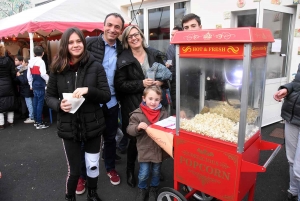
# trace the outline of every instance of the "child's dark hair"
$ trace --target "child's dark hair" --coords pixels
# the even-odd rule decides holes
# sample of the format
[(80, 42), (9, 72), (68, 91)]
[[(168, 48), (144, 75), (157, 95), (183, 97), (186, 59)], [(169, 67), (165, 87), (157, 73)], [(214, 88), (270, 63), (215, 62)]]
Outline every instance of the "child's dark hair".
[(35, 46), (34, 49), (34, 54), (37, 56), (42, 56), (44, 51), (43, 48), (44, 47), (39, 46)]
[(162, 96), (162, 92), (161, 88), (155, 85), (147, 87), (146, 87), (143, 92), (143, 96), (145, 97), (151, 89), (153, 91), (155, 92), (159, 95)]
[(25, 63), (29, 63), (29, 58), (25, 58), (23, 59)]
[(15, 56), (15, 59), (16, 57), (19, 61), (23, 61), (23, 56), (19, 55)]

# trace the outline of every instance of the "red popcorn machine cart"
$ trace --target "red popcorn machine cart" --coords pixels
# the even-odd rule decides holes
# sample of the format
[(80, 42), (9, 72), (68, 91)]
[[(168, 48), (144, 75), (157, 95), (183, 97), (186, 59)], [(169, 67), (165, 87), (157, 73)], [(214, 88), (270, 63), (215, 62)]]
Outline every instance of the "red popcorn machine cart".
[[(174, 134), (173, 144), (174, 152), (174, 189), (165, 187), (159, 191), (157, 200), (186, 200), (200, 191), (205, 195), (209, 195), (220, 200), (229, 201), (239, 201), (248, 196), (248, 200), (253, 200), (257, 172), (265, 172), (267, 167), (281, 148), (281, 145), (261, 140), (261, 126), (264, 97), (264, 89), (266, 77), (266, 61), (267, 51), (270, 51), (270, 43), (274, 41), (271, 33), (268, 29), (252, 28), (244, 28), (186, 31), (177, 32), (170, 43), (176, 44), (176, 130), (154, 127), (165, 132)], [(264, 165), (258, 165), (260, 150), (274, 150)], [(178, 192), (180, 182), (189, 187), (190, 192), (184, 196)]]

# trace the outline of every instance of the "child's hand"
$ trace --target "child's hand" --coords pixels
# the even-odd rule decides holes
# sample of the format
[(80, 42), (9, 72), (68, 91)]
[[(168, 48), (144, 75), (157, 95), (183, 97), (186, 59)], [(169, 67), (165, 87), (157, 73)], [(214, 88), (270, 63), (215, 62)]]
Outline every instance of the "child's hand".
[(17, 71), (16, 76), (20, 76), (20, 72), (18, 72)]
[(145, 122), (141, 122), (138, 126), (138, 130), (142, 130), (140, 129), (146, 130), (148, 126)]
[(77, 88), (73, 93), (73, 98), (81, 98), (81, 96), (88, 93), (88, 87), (84, 87), (80, 88)]
[(60, 108), (65, 112), (69, 112), (71, 109), (72, 108), (71, 105), (67, 100), (68, 99), (64, 99), (61, 101)]

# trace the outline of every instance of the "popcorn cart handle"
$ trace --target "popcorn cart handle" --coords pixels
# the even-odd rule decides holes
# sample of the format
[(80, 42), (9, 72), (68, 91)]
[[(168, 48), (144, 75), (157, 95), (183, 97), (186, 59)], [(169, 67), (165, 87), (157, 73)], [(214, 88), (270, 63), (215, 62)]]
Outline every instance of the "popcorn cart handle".
[(262, 140), (259, 147), (260, 150), (274, 150), (268, 159), (263, 166), (258, 165), (244, 160), (242, 160), (241, 172), (265, 172), (268, 166), (272, 161), (281, 149), (281, 145), (280, 145), (270, 142)]

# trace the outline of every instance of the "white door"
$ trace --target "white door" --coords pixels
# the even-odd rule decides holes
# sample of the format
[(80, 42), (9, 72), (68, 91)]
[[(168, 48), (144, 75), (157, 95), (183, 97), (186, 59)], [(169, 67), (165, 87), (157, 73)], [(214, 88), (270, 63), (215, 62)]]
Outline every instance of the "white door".
[(278, 90), (279, 86), (287, 83), (287, 75), (289, 71), (290, 61), (289, 53), (292, 44), (291, 40), (293, 36), (294, 15), (297, 9), (293, 8), (274, 5), (269, 5), (267, 6), (261, 6), (257, 9), (240, 11), (236, 12), (232, 12), (233, 19), (231, 22), (232, 27), (245, 27), (249, 26), (262, 28), (266, 28), (270, 29), (274, 37), (278, 42), (281, 46), (278, 51), (272, 51), (271, 48), (267, 51), (268, 55), (267, 60), (267, 67), (265, 91), (264, 100), (264, 107), (262, 121), (262, 127), (282, 120), (281, 115), (280, 117), (282, 103), (278, 102), (273, 99), (273, 94)]
[(287, 77), (289, 71), (290, 63), (290, 53), (292, 45), (291, 40), (293, 36), (293, 30), (294, 18), (295, 9), (281, 6), (270, 5), (270, 6), (261, 8), (260, 11), (262, 17), (259, 20), (259, 28), (266, 28), (270, 29), (273, 34), (274, 38), (278, 43), (282, 47), (277, 50), (272, 51), (272, 49), (268, 49), (267, 66), (265, 92), (264, 98), (264, 102), (262, 122), (262, 127), (282, 120), (280, 115), (281, 111), (282, 102), (278, 102), (273, 99), (273, 95), (278, 89), (281, 85), (286, 84), (288, 80)]

